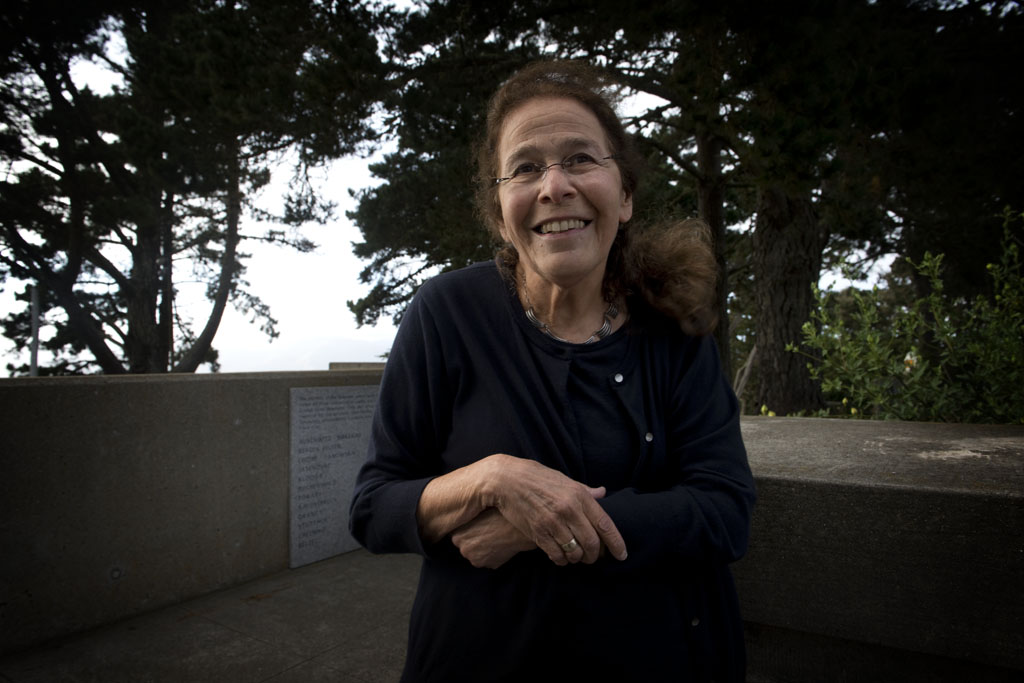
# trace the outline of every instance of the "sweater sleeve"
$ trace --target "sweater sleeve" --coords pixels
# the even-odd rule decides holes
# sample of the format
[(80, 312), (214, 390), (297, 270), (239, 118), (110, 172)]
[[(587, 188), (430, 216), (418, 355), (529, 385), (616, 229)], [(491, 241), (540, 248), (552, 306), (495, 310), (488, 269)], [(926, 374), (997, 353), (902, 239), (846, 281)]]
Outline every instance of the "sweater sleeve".
[(665, 395), (666, 404), (659, 412), (663, 417), (667, 451), (657, 485), (643, 488), (625, 488), (610, 495), (601, 501), (625, 539), (630, 556), (620, 567), (626, 571), (673, 563), (727, 563), (739, 559), (746, 551), (755, 492), (753, 479), (740, 433), (738, 402), (721, 372), (717, 350), (711, 338), (694, 340), (673, 374), (674, 380)]
[(452, 405), (445, 378), (445, 361), (437, 329), (433, 324), (425, 299), (428, 282), (415, 297), (402, 320), (383, 373), (378, 401), (372, 424), (367, 459), (358, 474), (350, 507), (349, 524), (353, 538), (373, 553), (398, 552), (427, 553), (419, 533), (416, 511), (421, 493), (430, 480), (441, 473), (439, 457), (450, 419), (444, 407)]

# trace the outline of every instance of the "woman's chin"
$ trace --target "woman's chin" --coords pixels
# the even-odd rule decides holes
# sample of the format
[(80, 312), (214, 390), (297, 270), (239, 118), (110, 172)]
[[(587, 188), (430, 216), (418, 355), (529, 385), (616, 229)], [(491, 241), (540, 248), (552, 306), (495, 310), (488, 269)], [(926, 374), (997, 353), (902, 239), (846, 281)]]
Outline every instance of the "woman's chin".
[(583, 261), (577, 258), (569, 257), (565, 258), (548, 258), (535, 264), (527, 264), (527, 281), (538, 278), (561, 288), (570, 288), (580, 285), (595, 285), (599, 287), (604, 275), (604, 262), (594, 263), (590, 261)]

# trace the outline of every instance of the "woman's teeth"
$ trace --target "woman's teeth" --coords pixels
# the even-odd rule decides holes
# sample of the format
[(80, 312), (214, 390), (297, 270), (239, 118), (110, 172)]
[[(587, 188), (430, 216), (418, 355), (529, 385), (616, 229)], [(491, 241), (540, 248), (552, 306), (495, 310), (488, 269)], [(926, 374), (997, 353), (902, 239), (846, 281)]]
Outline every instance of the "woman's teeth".
[(584, 227), (585, 222), (581, 220), (576, 219), (572, 220), (567, 220), (550, 222), (539, 226), (538, 230), (541, 234), (558, 233), (574, 229), (580, 229)]

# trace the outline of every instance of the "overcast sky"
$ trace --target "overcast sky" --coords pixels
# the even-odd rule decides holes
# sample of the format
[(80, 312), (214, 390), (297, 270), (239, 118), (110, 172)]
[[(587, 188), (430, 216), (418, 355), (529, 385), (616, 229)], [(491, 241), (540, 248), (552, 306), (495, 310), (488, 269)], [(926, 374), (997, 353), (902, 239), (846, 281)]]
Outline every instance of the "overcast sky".
[[(345, 217), (345, 211), (355, 207), (347, 189), (360, 189), (372, 185), (365, 159), (346, 159), (335, 163), (327, 172), (324, 190), (338, 205), (335, 221), (323, 226), (311, 225), (302, 232), (320, 246), (315, 252), (304, 254), (285, 248), (256, 244), (241, 247), (254, 255), (247, 262), (246, 278), (251, 284), (251, 290), (268, 304), (278, 323), (279, 337), (272, 341), (245, 317), (229, 308), (213, 345), (220, 351), (221, 372), (295, 370), (324, 370), (332, 362), (356, 362), (379, 361), (391, 345), (396, 331), (389, 318), (382, 319), (375, 327), (357, 327), (346, 302), (364, 296), (370, 286), (359, 284), (358, 275), (365, 264), (352, 254), (352, 242), (361, 241), (359, 230)], [(198, 296), (195, 304), (197, 320), (203, 319), (210, 304)], [(282, 196), (272, 190), (267, 193), (268, 202)], [(267, 226), (253, 226), (254, 233)], [(280, 174), (287, 177), (288, 169), (282, 169)]]
[[(267, 336), (234, 309), (228, 309), (214, 345), (220, 351), (221, 372), (295, 370), (324, 370), (332, 362), (356, 362), (379, 361), (391, 345), (396, 331), (389, 318), (382, 319), (375, 327), (357, 327), (345, 301), (361, 298), (370, 286), (359, 284), (358, 274), (366, 264), (352, 254), (352, 242), (362, 241), (359, 231), (344, 215), (355, 205), (348, 192), (349, 188), (360, 189), (372, 185), (365, 159), (346, 159), (335, 163), (325, 174), (325, 193), (338, 203), (336, 219), (327, 225), (306, 227), (302, 232), (320, 246), (315, 252), (303, 254), (287, 248), (251, 244), (242, 248), (254, 254), (247, 262), (246, 279), (252, 284), (251, 290), (268, 304), (278, 323), (279, 337), (271, 342)], [(198, 301), (196, 319), (200, 318), (208, 302)], [(268, 202), (282, 195), (270, 190), (267, 195)], [(288, 169), (282, 169), (280, 174), (287, 177)]]

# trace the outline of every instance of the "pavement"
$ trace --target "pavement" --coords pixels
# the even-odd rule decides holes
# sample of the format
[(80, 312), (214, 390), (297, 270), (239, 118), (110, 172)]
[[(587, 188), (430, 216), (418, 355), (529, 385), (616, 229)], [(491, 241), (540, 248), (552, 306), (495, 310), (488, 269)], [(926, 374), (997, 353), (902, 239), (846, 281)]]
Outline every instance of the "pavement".
[(293, 570), (288, 570), (235, 587), (82, 633), (46, 643), (30, 650), (0, 658), (0, 681), (14, 683), (236, 683), (319, 683), (374, 683), (398, 680), (404, 662), (408, 621), (421, 559), (413, 555), (376, 556), (359, 550)]

